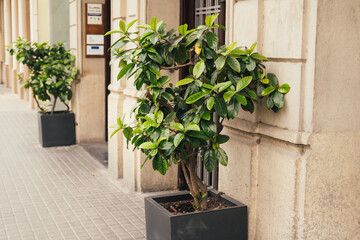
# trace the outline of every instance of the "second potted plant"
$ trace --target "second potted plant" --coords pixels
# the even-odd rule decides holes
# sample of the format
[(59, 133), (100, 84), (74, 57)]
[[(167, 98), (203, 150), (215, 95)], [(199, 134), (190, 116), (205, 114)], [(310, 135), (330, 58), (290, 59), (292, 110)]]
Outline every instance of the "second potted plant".
[[(28, 41), (19, 37), (8, 50), (11, 55), (16, 55), (17, 62), (22, 63), (28, 67), (30, 71), (30, 75), (28, 79), (22, 80), (22, 86), (26, 89), (31, 89), (33, 98), (36, 103), (39, 110), (38, 118), (39, 130), (39, 139), (42, 146), (45, 147), (71, 145), (76, 143), (75, 130), (75, 118), (74, 113), (70, 112), (68, 102), (72, 97), (71, 84), (77, 75), (77, 69), (74, 65), (75, 58), (64, 46), (63, 42), (52, 45), (45, 43), (40, 44), (36, 43), (32, 44)], [(66, 107), (66, 111), (55, 111), (56, 104), (60, 100)], [(47, 107), (42, 105), (41, 102), (51, 101), (51, 109), (49, 112)]]

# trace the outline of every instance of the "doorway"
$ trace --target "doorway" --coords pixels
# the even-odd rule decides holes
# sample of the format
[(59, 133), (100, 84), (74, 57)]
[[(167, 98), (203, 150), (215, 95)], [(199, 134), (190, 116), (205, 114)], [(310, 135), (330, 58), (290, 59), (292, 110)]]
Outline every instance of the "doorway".
[[(206, 16), (214, 14), (219, 14), (219, 17), (217, 18), (215, 23), (225, 26), (225, 18), (226, 0), (181, 0), (180, 5), (180, 25), (187, 23), (189, 29), (194, 28), (200, 25), (204, 25)], [(197, 171), (197, 175), (209, 186), (215, 189), (218, 189), (218, 179), (219, 167), (217, 162), (215, 169), (212, 173), (208, 173), (206, 170), (202, 160), (198, 156)], [(181, 167), (178, 167), (178, 186), (179, 190), (184, 190), (188, 189), (183, 172)], [(216, 29), (215, 31), (219, 36), (219, 44), (221, 45), (225, 44), (225, 31), (222, 29)], [(188, 73), (188, 69), (182, 69), (179, 73), (179, 79), (183, 79)]]

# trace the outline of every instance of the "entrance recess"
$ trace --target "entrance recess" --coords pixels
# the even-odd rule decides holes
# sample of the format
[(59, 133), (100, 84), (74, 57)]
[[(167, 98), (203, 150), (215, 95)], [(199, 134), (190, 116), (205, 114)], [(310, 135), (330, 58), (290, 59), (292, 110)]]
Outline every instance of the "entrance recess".
[[(215, 24), (225, 25), (225, 0), (181, 0), (180, 15), (180, 24), (188, 24), (189, 29), (194, 28), (200, 25), (204, 25), (206, 16), (214, 14), (219, 14), (219, 16), (216, 20)], [(198, 156), (197, 170), (197, 174), (207, 185), (216, 189), (218, 188), (218, 164), (216, 165), (215, 169), (211, 174), (207, 172), (201, 159)], [(178, 188), (181, 190), (187, 189), (186, 183), (181, 167), (178, 167)], [(215, 33), (219, 35), (219, 41), (220, 45), (225, 44), (225, 31), (221, 29), (215, 29)], [(183, 79), (188, 73), (188, 69), (182, 69), (179, 74), (179, 79)]]

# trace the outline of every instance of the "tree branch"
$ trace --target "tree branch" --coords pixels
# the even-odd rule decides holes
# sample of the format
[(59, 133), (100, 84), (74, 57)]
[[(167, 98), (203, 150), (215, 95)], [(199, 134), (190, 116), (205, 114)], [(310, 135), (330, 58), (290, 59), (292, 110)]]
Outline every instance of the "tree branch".
[(188, 62), (188, 63), (180, 65), (178, 65), (170, 67), (161, 67), (161, 69), (168, 70), (174, 69), (177, 70), (180, 68), (186, 67), (191, 65), (194, 63), (192, 62)]

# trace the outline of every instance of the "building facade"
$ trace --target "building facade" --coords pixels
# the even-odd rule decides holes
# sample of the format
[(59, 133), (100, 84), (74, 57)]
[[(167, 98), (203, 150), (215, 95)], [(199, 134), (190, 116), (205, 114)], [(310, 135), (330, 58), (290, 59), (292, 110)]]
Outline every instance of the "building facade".
[[(138, 19), (137, 25), (147, 23), (153, 17), (164, 19), (170, 28), (176, 29), (186, 18), (186, 11), (200, 12), (203, 8), (220, 9), (224, 11), (226, 30), (225, 43), (237, 42), (239, 46), (249, 46), (258, 40), (257, 51), (268, 57), (270, 61), (266, 63), (267, 70), (276, 74), (281, 82), (288, 82), (292, 88), (287, 96), (285, 107), (277, 115), (269, 111), (261, 101), (253, 114), (242, 113), (234, 120), (225, 123), (225, 132), (232, 138), (224, 147), (229, 156), (229, 167), (218, 167), (217, 188), (249, 206), (249, 239), (360, 239), (360, 229), (360, 108), (357, 89), (360, 72), (360, 36), (358, 30), (360, 26), (360, 2), (356, 0), (226, 0), (221, 1), (199, 0), (111, 0), (66, 0), (62, 1), (48, 0), (0, 0), (0, 81), (24, 99), (29, 100), (29, 106), (35, 107), (28, 93), (20, 88), (16, 76), (20, 74), (27, 75), (28, 71), (3, 49), (20, 36), (35, 41), (47, 41), (54, 42), (68, 39), (70, 49), (77, 58), (76, 62), (80, 70), (79, 80), (73, 86), (74, 96), (70, 105), (77, 118), (77, 142), (105, 142), (108, 138), (109, 172), (116, 178), (121, 178), (129, 189), (141, 192), (174, 189), (178, 187), (178, 168), (174, 165), (165, 177), (152, 170), (151, 163), (140, 169), (144, 156), (138, 151), (134, 152), (126, 148), (122, 135), (118, 134), (109, 139), (112, 130), (107, 128), (115, 123), (118, 117), (130, 111), (139, 94), (132, 85), (131, 80), (115, 80), (118, 73), (117, 63), (108, 68), (109, 57), (105, 48), (120, 36), (104, 37), (104, 57), (89, 57), (87, 53), (87, 34), (91, 31), (87, 28), (88, 4), (104, 4), (102, 11), (102, 34), (108, 30), (118, 28), (120, 19), (126, 22)], [(179, 72), (169, 73), (175, 82), (179, 77)]]

